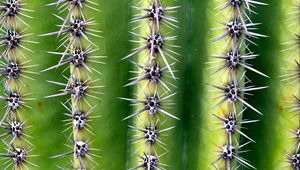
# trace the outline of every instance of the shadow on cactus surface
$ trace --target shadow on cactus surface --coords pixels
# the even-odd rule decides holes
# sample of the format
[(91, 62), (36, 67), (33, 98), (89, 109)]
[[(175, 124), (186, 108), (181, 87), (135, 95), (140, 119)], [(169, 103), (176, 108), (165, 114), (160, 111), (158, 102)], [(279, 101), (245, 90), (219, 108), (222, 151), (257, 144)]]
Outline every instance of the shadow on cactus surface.
[(0, 0), (1, 12), (0, 25), (0, 73), (1, 77), (0, 104), (2, 111), (0, 119), (0, 169), (29, 169), (35, 170), (70, 169), (120, 170), (124, 169), (167, 170), (198, 170), (217, 169), (224, 170), (247, 169), (269, 170), (288, 169), (300, 170), (300, 118), (300, 0), (135, 0)]

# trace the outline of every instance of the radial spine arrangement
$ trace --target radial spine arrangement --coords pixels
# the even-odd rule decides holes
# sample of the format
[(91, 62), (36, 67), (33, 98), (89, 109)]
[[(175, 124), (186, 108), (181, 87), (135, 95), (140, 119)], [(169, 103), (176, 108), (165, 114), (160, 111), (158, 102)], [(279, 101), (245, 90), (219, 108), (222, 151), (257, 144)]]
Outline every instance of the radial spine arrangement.
[(81, 0), (63, 1), (59, 0), (59, 1), (47, 5), (49, 6), (58, 6), (59, 14), (67, 13), (66, 18), (56, 14), (52, 14), (62, 22), (57, 31), (40, 35), (43, 36), (49, 36), (53, 35), (61, 37), (60, 44), (57, 49), (58, 50), (64, 49), (62, 52), (48, 52), (51, 54), (60, 56), (59, 63), (42, 71), (43, 72), (56, 69), (61, 67), (65, 68), (61, 75), (66, 79), (65, 83), (49, 80), (49, 83), (63, 87), (59, 93), (44, 97), (49, 98), (63, 96), (71, 96), (66, 102), (61, 102), (62, 106), (68, 111), (64, 114), (67, 116), (66, 123), (67, 127), (63, 132), (67, 132), (71, 131), (67, 138), (70, 145), (68, 149), (69, 151), (65, 153), (53, 156), (50, 158), (61, 158), (69, 155), (73, 155), (71, 162), (71, 169), (79, 169), (84, 170), (93, 167), (95, 167), (99, 164), (95, 161), (95, 157), (100, 157), (94, 152), (99, 150), (95, 148), (92, 148), (91, 135), (94, 136), (90, 122), (100, 116), (93, 116), (92, 113), (96, 105), (91, 104), (89, 101), (91, 99), (100, 100), (99, 95), (103, 94), (97, 90), (103, 86), (96, 85), (99, 79), (93, 80), (92, 79), (93, 74), (97, 74), (98, 77), (101, 73), (91, 65), (91, 63), (102, 64), (103, 62), (97, 60), (104, 58), (103, 56), (94, 55), (99, 50), (97, 45), (93, 42), (91, 38), (102, 38), (98, 35), (101, 31), (92, 28), (96, 23), (94, 20), (86, 18), (86, 10), (93, 10), (100, 13), (98, 4), (91, 0)]
[[(179, 54), (173, 50), (179, 47), (174, 44), (178, 36), (168, 36), (168, 32), (172, 32), (178, 28), (177, 24), (178, 22), (175, 16), (178, 6), (166, 6), (162, 0), (153, 0), (147, 1), (142, 0), (132, 6), (138, 13), (130, 21), (134, 26), (131, 33), (135, 39), (130, 41), (138, 45), (133, 49), (131, 53), (123, 58), (130, 60), (137, 70), (131, 72), (137, 75), (130, 79), (126, 86), (135, 86), (137, 93), (134, 99), (126, 98), (121, 99), (128, 101), (134, 106), (135, 111), (123, 120), (134, 118), (134, 125), (129, 125), (132, 131), (134, 137), (130, 139), (133, 146), (131, 154), (136, 155), (137, 159), (133, 158), (134, 162), (138, 162), (132, 169), (164, 169), (165, 164), (161, 163), (161, 157), (167, 153), (167, 144), (163, 142), (163, 137), (166, 136), (166, 132), (174, 128), (173, 126), (166, 126), (167, 119), (175, 119), (179, 120), (179, 118), (170, 113), (167, 109), (173, 109), (170, 99), (177, 93), (173, 92), (174, 87), (173, 83), (176, 79), (175, 72), (172, 68), (178, 60)], [(137, 59), (134, 62), (135, 55)]]
[(1, 2), (0, 35), (1, 42), (0, 43), (4, 50), (1, 54), (0, 69), (0, 74), (3, 78), (2, 83), (3, 83), (6, 94), (0, 97), (0, 100), (6, 102), (5, 106), (6, 108), (0, 122), (0, 126), (5, 132), (0, 135), (1, 138), (7, 147), (6, 149), (6, 153), (1, 153), (0, 156), (4, 157), (5, 161), (5, 167), (8, 168), (12, 166), (15, 169), (24, 169), (33, 166), (38, 167), (28, 159), (35, 156), (31, 154), (33, 144), (30, 142), (32, 137), (25, 132), (30, 127), (29, 122), (30, 122), (29, 113), (31, 108), (27, 102), (34, 99), (29, 97), (32, 93), (28, 89), (28, 82), (33, 80), (32, 76), (37, 73), (29, 70), (37, 65), (29, 65), (31, 59), (28, 59), (28, 53), (32, 54), (33, 52), (30, 48), (26, 47), (30, 44), (35, 44), (36, 42), (29, 40), (33, 35), (29, 33), (30, 29), (27, 19), (31, 19), (31, 14), (34, 10), (27, 9), (25, 0), (6, 0), (5, 2)]
[[(218, 146), (219, 149), (217, 158), (210, 164), (217, 169), (225, 169), (227, 170), (236, 169), (240, 166), (256, 169), (248, 161), (241, 157), (244, 147), (254, 141), (249, 136), (243, 132), (241, 127), (246, 124), (255, 122), (258, 120), (247, 120), (243, 119), (243, 113), (248, 108), (261, 115), (262, 113), (249, 103), (252, 102), (246, 100), (246, 95), (252, 95), (251, 92), (267, 88), (265, 87), (257, 87), (246, 77), (246, 71), (254, 72), (267, 78), (268, 76), (256, 69), (250, 64), (247, 61), (254, 59), (259, 55), (251, 51), (250, 47), (257, 44), (252, 39), (266, 37), (266, 36), (256, 32), (258, 23), (253, 23), (251, 19), (251, 15), (254, 14), (253, 8), (259, 5), (268, 5), (262, 2), (249, 0), (220, 0), (215, 9), (219, 12), (216, 14), (226, 16), (226, 21), (218, 21), (223, 26), (219, 28), (213, 28), (213, 30), (222, 32), (220, 34), (213, 38), (213, 45), (218, 48), (225, 49), (222, 54), (211, 55), (212, 62), (208, 63), (213, 65), (210, 68), (216, 69), (210, 74), (214, 78), (220, 77), (219, 81), (225, 81), (224, 84), (209, 84), (217, 94), (215, 98), (219, 100), (215, 106), (216, 111), (213, 115), (221, 126), (220, 127), (225, 133), (224, 144)], [(240, 143), (238, 139), (242, 137), (248, 140), (248, 142)]]

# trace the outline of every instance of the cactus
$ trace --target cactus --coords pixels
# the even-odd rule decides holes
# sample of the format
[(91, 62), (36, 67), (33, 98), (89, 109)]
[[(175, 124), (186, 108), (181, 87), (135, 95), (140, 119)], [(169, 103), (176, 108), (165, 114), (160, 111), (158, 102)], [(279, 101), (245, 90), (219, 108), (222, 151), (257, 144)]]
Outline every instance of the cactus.
[(289, 41), (282, 44), (284, 48), (282, 51), (284, 55), (283, 60), (287, 68), (282, 68), (281, 82), (284, 87), (289, 87), (289, 91), (284, 94), (280, 94), (284, 97), (281, 99), (283, 102), (284, 114), (295, 114), (294, 120), (286, 120), (292, 126), (289, 130), (290, 135), (292, 140), (288, 142), (285, 148), (284, 155), (286, 164), (281, 166), (289, 167), (293, 169), (299, 169), (300, 165), (298, 161), (300, 157), (299, 152), (299, 118), (298, 116), (300, 112), (299, 98), (300, 90), (300, 66), (299, 62), (300, 52), (300, 39), (299, 37), (300, 33), (299, 28), (300, 30), (300, 13), (299, 2), (295, 1), (296, 2), (287, 8), (292, 9), (287, 14), (288, 18), (285, 23), (288, 23), (288, 32), (284, 34), (291, 34), (291, 36), (287, 36), (288, 40)]
[[(131, 23), (136, 23), (133, 27), (131, 33), (133, 38), (131, 41), (138, 44), (130, 53), (122, 59), (128, 59), (137, 69), (130, 72), (135, 73), (134, 77), (129, 79), (129, 83), (124, 86), (138, 85), (137, 90), (136, 98), (132, 99), (128, 98), (120, 98), (130, 102), (136, 111), (123, 119), (135, 118), (134, 125), (129, 125), (133, 135), (130, 140), (132, 144), (131, 155), (136, 155), (138, 159), (132, 158), (132, 169), (164, 169), (166, 165), (162, 161), (163, 156), (167, 153), (167, 143), (165, 143), (163, 138), (169, 130), (174, 129), (174, 126), (169, 127), (165, 125), (169, 118), (178, 120), (180, 119), (165, 109), (171, 108), (174, 104), (169, 101), (176, 93), (173, 92), (174, 86), (171, 79), (176, 80), (175, 72), (172, 68), (178, 60), (178, 54), (175, 49), (180, 47), (174, 44), (178, 36), (167, 35), (167, 30), (173, 30), (177, 28), (177, 18), (173, 15), (180, 6), (168, 6), (165, 1), (159, 0), (133, 2), (138, 4), (131, 7), (138, 11), (131, 20)], [(138, 60), (131, 59), (137, 55)]]
[[(299, 107), (299, 40), (295, 34), (299, 35), (299, 0), (288, 1), (284, 0), (186, 0), (182, 1), (174, 0), (41, 0), (34, 1), (18, 0), (2, 0), (0, 24), (1, 46), (0, 73), (3, 77), (0, 103), (4, 108), (1, 115), (0, 144), (0, 169), (16, 167), (15, 169), (82, 169), (195, 169), (297, 169), (299, 125), (298, 115)], [(12, 48), (20, 42), (17, 58), (5, 57), (14, 55)], [(20, 8), (13, 8), (4, 3), (22, 2)], [(11, 111), (17, 109), (21, 117), (12, 117)], [(8, 39), (8, 33), (14, 40)], [(6, 32), (9, 24), (10, 32)]]
[(1, 46), (5, 47), (1, 53), (1, 75), (5, 94), (0, 97), (1, 101), (5, 102), (5, 107), (3, 115), (0, 122), (1, 128), (6, 131), (1, 134), (2, 141), (5, 143), (6, 148), (6, 152), (2, 151), (1, 155), (5, 161), (6, 160), (4, 164), (5, 168), (21, 169), (31, 167), (39, 167), (29, 159), (34, 156), (31, 151), (34, 145), (30, 140), (32, 137), (26, 133), (27, 129), (31, 126), (29, 124), (30, 117), (26, 114), (31, 108), (27, 102), (34, 99), (30, 97), (31, 93), (28, 88), (28, 83), (25, 79), (33, 80), (32, 75), (37, 73), (29, 70), (36, 65), (30, 65), (31, 60), (27, 58), (28, 54), (30, 56), (27, 52), (33, 52), (28, 46), (28, 44), (34, 44), (37, 42), (29, 40), (32, 35), (27, 29), (29, 25), (26, 20), (33, 18), (30, 16), (33, 11), (26, 8), (26, 2), (17, 0), (8, 0), (1, 3), (1, 17), (0, 21), (1, 31)]
[[(253, 52), (248, 44), (257, 45), (252, 39), (264, 37), (267, 36), (255, 32), (257, 23), (255, 23), (250, 19), (249, 15), (257, 5), (265, 5), (267, 4), (257, 1), (244, 1), (234, 1), (220, 2), (216, 8), (221, 13), (225, 13), (226, 17), (226, 21), (219, 21), (222, 27), (213, 29), (223, 31), (213, 38), (214, 44), (223, 40), (225, 40), (225, 46), (220, 45), (216, 47), (224, 50), (222, 55), (216, 54), (212, 55), (212, 59), (209, 63), (214, 70), (211, 74), (215, 78), (213, 81), (225, 82), (222, 85), (208, 84), (212, 86), (217, 94), (213, 97), (218, 100), (217, 104), (214, 106), (215, 110), (213, 116), (219, 120), (220, 127), (225, 131), (226, 135), (222, 140), (223, 142), (218, 147), (219, 156), (210, 164), (215, 168), (228, 169), (228, 170), (235, 169), (241, 166), (255, 169), (255, 167), (246, 159), (241, 156), (246, 146), (255, 141), (241, 129), (245, 124), (257, 122), (257, 120), (249, 120), (243, 118), (244, 111), (248, 108), (259, 114), (263, 114), (253, 106), (246, 100), (247, 96), (252, 95), (252, 92), (267, 88), (265, 87), (256, 87), (250, 79), (246, 75), (246, 71), (252, 71), (268, 78), (268, 76), (254, 68), (249, 62), (249, 60), (255, 59), (258, 55)], [(243, 137), (248, 140), (242, 143), (239, 138)], [(217, 78), (216, 74), (222, 75)]]
[[(65, 103), (61, 102), (62, 106), (66, 108), (68, 112), (66, 115), (68, 117), (66, 125), (68, 126), (64, 131), (64, 132), (72, 130), (71, 134), (67, 136), (67, 140), (70, 144), (68, 147), (72, 149), (65, 153), (53, 156), (50, 158), (61, 158), (69, 155), (73, 155), (73, 159), (70, 166), (74, 169), (86, 169), (89, 167), (95, 167), (99, 165), (95, 160), (95, 157), (101, 157), (94, 153), (92, 153), (98, 149), (91, 147), (92, 143), (90, 135), (96, 135), (92, 132), (92, 128), (89, 124), (89, 122), (99, 116), (92, 116), (91, 114), (96, 106), (92, 106), (88, 100), (88, 97), (100, 100), (98, 96), (102, 93), (97, 90), (104, 86), (94, 85), (98, 80), (92, 80), (90, 74), (96, 73), (101, 74), (101, 73), (90, 65), (90, 63), (104, 64), (102, 62), (97, 60), (105, 57), (103, 56), (94, 55), (93, 53), (98, 50), (98, 46), (89, 38), (89, 36), (101, 38), (100, 31), (90, 28), (97, 23), (96, 22), (86, 17), (84, 10), (89, 9), (100, 11), (93, 6), (100, 5), (92, 1), (87, 1), (78, 0), (74, 1), (59, 1), (46, 5), (49, 6), (59, 6), (59, 13), (66, 11), (68, 16), (64, 17), (54, 14), (63, 23), (59, 27), (59, 31), (43, 34), (40, 36), (49, 36), (54, 35), (61, 36), (60, 44), (57, 49), (65, 49), (61, 52), (49, 52), (49, 53), (60, 56), (59, 63), (44, 70), (42, 72), (48, 71), (60, 67), (65, 67), (63, 73), (70, 69), (69, 78), (62, 74), (62, 76), (66, 78), (66, 83), (48, 80), (49, 83), (63, 87), (59, 93), (44, 97), (47, 98), (72, 95)], [(86, 162), (91, 161), (93, 165)], [(59, 164), (58, 167), (62, 167)]]

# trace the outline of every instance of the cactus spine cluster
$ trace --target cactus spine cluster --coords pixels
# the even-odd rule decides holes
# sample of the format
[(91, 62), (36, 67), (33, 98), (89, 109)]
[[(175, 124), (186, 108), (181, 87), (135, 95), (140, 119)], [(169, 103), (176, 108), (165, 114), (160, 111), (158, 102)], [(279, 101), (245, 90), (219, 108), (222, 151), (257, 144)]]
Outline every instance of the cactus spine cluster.
[[(167, 108), (172, 108), (172, 104), (168, 101), (176, 94), (171, 90), (175, 88), (171, 81), (176, 80), (172, 67), (176, 62), (179, 54), (173, 50), (179, 47), (173, 44), (177, 37), (166, 33), (178, 28), (176, 16), (172, 16), (179, 6), (165, 6), (163, 0), (155, 0), (145, 1), (141, 0), (137, 6), (132, 7), (139, 12), (131, 19), (131, 23), (137, 24), (132, 29), (132, 34), (135, 40), (130, 40), (138, 45), (133, 49), (131, 53), (122, 59), (132, 59), (130, 61), (138, 70), (133, 71), (136, 75), (136, 77), (131, 78), (129, 83), (125, 86), (135, 85), (138, 92), (135, 99), (121, 98), (132, 103), (135, 107), (136, 112), (123, 119), (135, 118), (135, 125), (128, 125), (133, 131), (135, 137), (129, 140), (137, 146), (133, 148), (133, 154), (138, 156), (137, 164), (132, 169), (164, 169), (165, 164), (161, 163), (161, 157), (167, 152), (166, 145), (163, 141), (166, 132), (175, 127), (164, 127), (164, 122), (168, 119), (180, 119), (168, 112)], [(136, 62), (132, 57), (138, 56)]]
[[(257, 5), (266, 5), (265, 3), (252, 0), (222, 0), (218, 2), (216, 9), (219, 15), (227, 16), (225, 21), (219, 21), (222, 27), (212, 29), (221, 32), (220, 34), (213, 38), (214, 44), (217, 48), (217, 51), (222, 50), (222, 54), (213, 55), (210, 64), (213, 64), (210, 68), (215, 69), (211, 74), (214, 81), (217, 77), (221, 77), (215, 82), (209, 84), (217, 94), (214, 98), (218, 99), (213, 115), (217, 120), (221, 126), (219, 128), (223, 130), (226, 135), (224, 139), (224, 143), (218, 146), (218, 157), (210, 164), (217, 169), (225, 169), (227, 170), (236, 169), (241, 166), (256, 169), (247, 160), (241, 157), (240, 153), (242, 153), (245, 146), (254, 141), (246, 134), (243, 132), (241, 127), (245, 124), (255, 122), (258, 120), (247, 120), (243, 119), (243, 113), (248, 108), (259, 114), (263, 114), (252, 105), (251, 106), (251, 101), (247, 101), (246, 96), (251, 94), (254, 91), (263, 89), (267, 87), (257, 87), (246, 77), (246, 71), (251, 71), (268, 78), (268, 76), (257, 70), (250, 64), (246, 62), (259, 56), (250, 49), (252, 45), (255, 45), (254, 38), (267, 37), (256, 32), (258, 23), (253, 23), (251, 19), (251, 14), (255, 13), (252, 9)], [(240, 143), (239, 137), (243, 137), (249, 141)], [(219, 45), (221, 41), (224, 45)]]
[(36, 65), (30, 65), (27, 52), (34, 52), (26, 46), (29, 44), (36, 43), (36, 42), (28, 40), (32, 34), (26, 30), (30, 30), (30, 25), (25, 21), (29, 18), (33, 18), (29, 15), (33, 11), (26, 8), (24, 0), (8, 0), (0, 2), (1, 6), (0, 31), (1, 29), (0, 37), (1, 41), (0, 46), (4, 47), (0, 57), (1, 58), (0, 65), (0, 73), (6, 94), (1, 96), (0, 97), (1, 101), (6, 102), (5, 107), (6, 108), (1, 118), (0, 125), (5, 132), (0, 136), (7, 147), (6, 152), (0, 154), (6, 160), (4, 164), (6, 168), (13, 167), (13, 169), (22, 169), (37, 165), (28, 160), (29, 158), (35, 156), (30, 153), (34, 145), (30, 141), (31, 136), (26, 133), (26, 129), (30, 127), (28, 123), (29, 118), (27, 112), (31, 107), (26, 103), (33, 99), (28, 96), (32, 93), (28, 91), (27, 85), (27, 80), (33, 80), (32, 75), (36, 73), (29, 70)]
[(62, 75), (66, 79), (65, 83), (49, 80), (48, 82), (52, 84), (58, 85), (63, 87), (58, 94), (47, 96), (44, 98), (48, 98), (62, 96), (70, 96), (70, 98), (65, 102), (60, 103), (66, 108), (67, 123), (65, 124), (68, 126), (65, 132), (71, 131), (70, 135), (68, 135), (68, 141), (70, 144), (70, 148), (68, 152), (51, 157), (52, 158), (58, 158), (73, 155), (71, 163), (71, 169), (77, 169), (84, 170), (93, 167), (95, 167), (99, 164), (95, 161), (95, 157), (100, 157), (94, 153), (97, 149), (91, 147), (91, 138), (88, 136), (95, 135), (92, 131), (92, 128), (89, 124), (93, 118), (99, 117), (91, 115), (96, 106), (89, 102), (89, 98), (100, 100), (99, 95), (102, 93), (97, 90), (103, 86), (93, 85), (98, 81), (91, 78), (92, 74), (96, 73), (101, 74), (98, 70), (92, 67), (90, 63), (103, 63), (97, 60), (105, 57), (92, 54), (99, 50), (97, 46), (90, 38), (101, 38), (100, 31), (90, 28), (97, 23), (96, 22), (86, 17), (86, 10), (88, 9), (100, 12), (99, 11), (98, 4), (90, 0), (72, 0), (62, 1), (58, 1), (47, 5), (50, 6), (59, 6), (59, 14), (66, 12), (68, 16), (64, 17), (54, 14), (62, 23), (57, 31), (41, 35), (43, 36), (58, 35), (56, 36), (61, 37), (60, 44), (57, 50), (62, 50), (62, 52), (48, 52), (61, 57), (57, 65), (52, 66), (42, 71), (42, 72), (55, 69), (61, 67), (65, 68)]
[(29, 65), (30, 59), (27, 58), (27, 52), (34, 52), (26, 46), (29, 44), (36, 43), (27, 39), (33, 34), (28, 33), (27, 29), (30, 30), (30, 26), (26, 22), (27, 18), (32, 18), (29, 13), (34, 11), (25, 8), (26, 2), (19, 0), (8, 0), (4, 2), (1, 2), (1, 9), (0, 27), (1, 31), (0, 36), (1, 40), (0, 45), (4, 49), (1, 53), (0, 70), (0, 74), (3, 78), (1, 82), (3, 83), (6, 94), (0, 97), (1, 101), (6, 102), (5, 106), (6, 108), (0, 122), (0, 126), (5, 132), (0, 136), (7, 147), (6, 149), (7, 153), (1, 153), (0, 155), (6, 160), (4, 164), (6, 168), (13, 167), (13, 169), (20, 169), (27, 168), (31, 166), (38, 166), (27, 159), (34, 156), (30, 153), (34, 145), (29, 141), (32, 137), (26, 134), (26, 129), (30, 127), (28, 124), (27, 112), (31, 107), (26, 103), (33, 98), (29, 98), (30, 92), (28, 92), (27, 84), (27, 80), (33, 80), (31, 75), (36, 73), (29, 70), (36, 65)]

